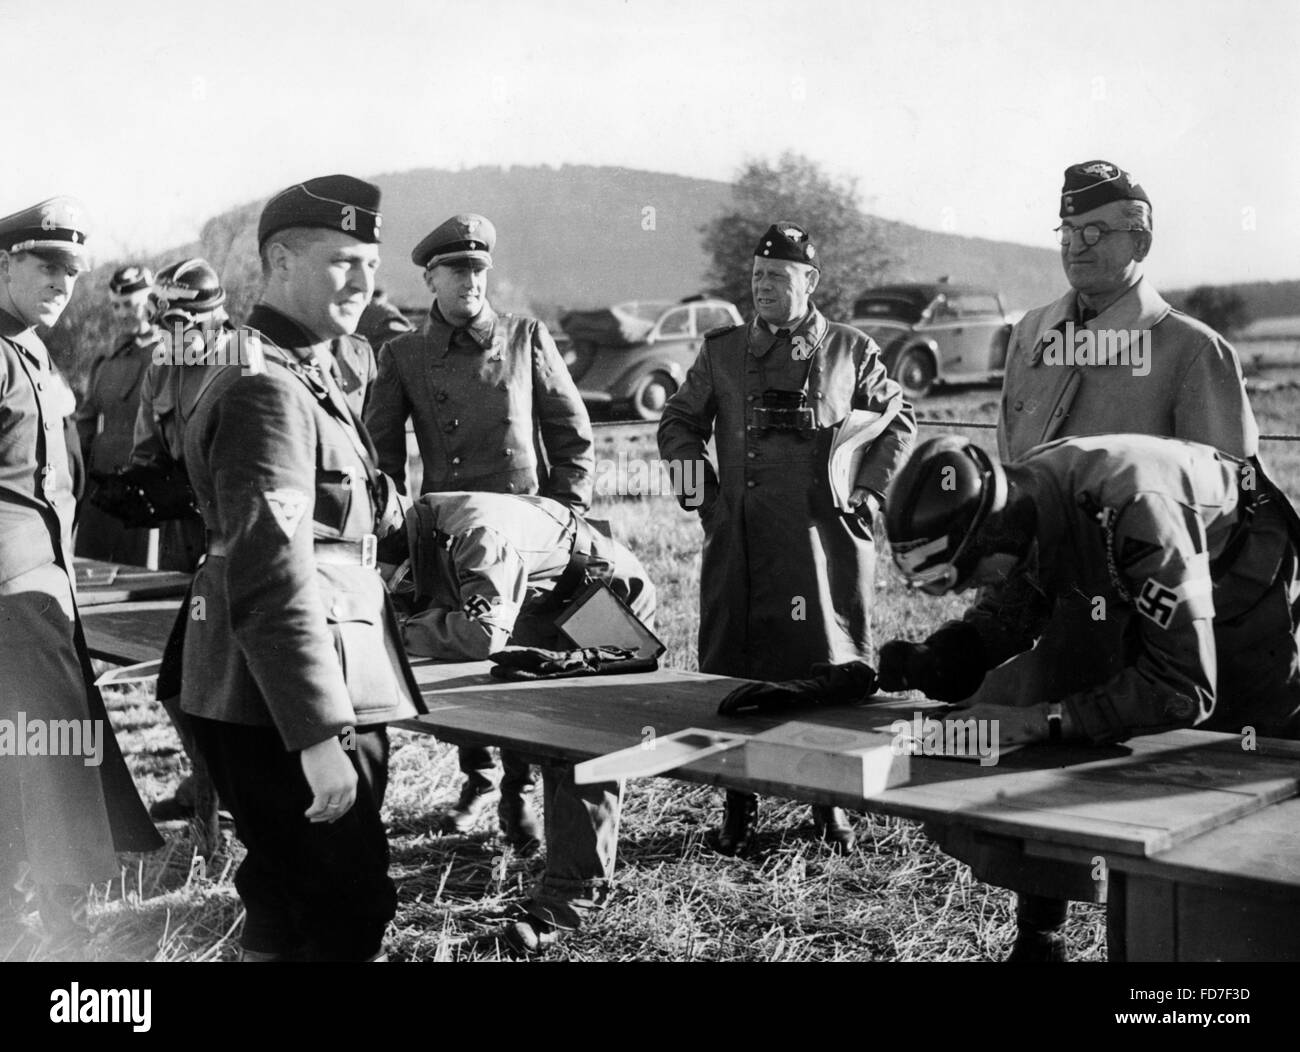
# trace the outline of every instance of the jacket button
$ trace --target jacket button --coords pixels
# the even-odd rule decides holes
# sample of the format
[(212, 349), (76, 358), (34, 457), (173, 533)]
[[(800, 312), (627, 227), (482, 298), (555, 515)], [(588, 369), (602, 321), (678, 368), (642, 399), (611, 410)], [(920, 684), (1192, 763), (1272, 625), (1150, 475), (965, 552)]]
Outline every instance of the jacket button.
[(497, 383), (498, 390), (505, 391), (508, 389), (508, 385), (506, 381), (502, 380)]
[(444, 431), (449, 432), (456, 430), (459, 425), (458, 419), (453, 419), (444, 424)]
[(336, 602), (330, 607), (330, 615), (337, 620), (342, 616), (343, 611), (341, 605)]
[(757, 457), (757, 451), (751, 450), (747, 452), (747, 458), (753, 459)]
[(1017, 400), (1013, 407), (1015, 411), (1021, 411), (1024, 405), (1023, 400)]
[(753, 403), (756, 399), (756, 394), (751, 394), (747, 396), (747, 401)]
[(1063, 408), (1059, 407), (1055, 410), (1054, 414), (1057, 418), (1063, 415)]
[(748, 480), (745, 485), (749, 488), (754, 488), (757, 484), (755, 480)]
[(512, 418), (508, 416), (502, 418), (502, 422), (505, 424), (509, 424), (512, 422)]
[(461, 458), (458, 456), (451, 459), (451, 465), (461, 465)]
[(514, 455), (514, 449), (509, 447), (508, 447), (503, 450), (503, 455), (509, 457)]

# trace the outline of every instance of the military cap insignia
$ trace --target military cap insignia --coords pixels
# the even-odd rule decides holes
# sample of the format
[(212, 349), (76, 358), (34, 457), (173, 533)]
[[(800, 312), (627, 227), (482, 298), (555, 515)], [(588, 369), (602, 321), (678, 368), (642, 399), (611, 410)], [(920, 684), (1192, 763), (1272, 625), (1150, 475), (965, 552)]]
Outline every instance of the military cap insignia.
[(1108, 179), (1114, 178), (1119, 172), (1116, 167), (1105, 162), (1097, 162), (1086, 166), (1082, 169), (1085, 173), (1095, 175), (1101, 178)]
[(263, 491), (263, 497), (275, 521), (287, 539), (292, 539), (307, 510), (308, 495), (304, 492), (293, 488), (282, 488)]

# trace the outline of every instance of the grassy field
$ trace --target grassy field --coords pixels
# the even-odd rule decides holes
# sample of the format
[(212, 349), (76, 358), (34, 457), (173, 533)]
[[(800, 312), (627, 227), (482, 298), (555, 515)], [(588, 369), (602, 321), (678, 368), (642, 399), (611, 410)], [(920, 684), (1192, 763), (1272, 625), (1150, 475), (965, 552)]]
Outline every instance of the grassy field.
[[(973, 880), (968, 869), (935, 849), (911, 821), (855, 815), (861, 847), (852, 857), (837, 857), (814, 838), (807, 806), (764, 800), (757, 856), (747, 860), (722, 859), (709, 851), (705, 836), (720, 815), (721, 793), (661, 779), (630, 783), (621, 824), (617, 895), (599, 920), (555, 949), (546, 960), (977, 961), (1004, 957), (1015, 934), (1008, 893)], [(395, 731), (386, 809), (400, 908), (390, 936), (391, 959), (415, 961), (494, 960), (503, 956), (492, 934), (508, 910), (522, 899), (543, 860), (517, 858), (496, 839), (494, 813), (468, 838), (434, 835), (441, 807), (455, 797), (459, 782), (454, 750), (426, 737)], [(123, 856), (119, 878), (92, 891), (93, 960), (232, 960), (236, 957), (242, 913), (231, 878), (243, 851), (227, 829), (224, 847), (209, 865), (199, 857), (183, 823), (165, 827), (166, 847), (149, 856)], [(598, 507), (645, 563), (660, 590), (660, 634), (672, 667), (695, 668), (700, 527), (668, 497), (602, 500)], [(185, 764), (176, 736), (147, 689), (117, 691), (106, 700), (142, 796), (149, 802), (168, 795)], [(934, 600), (905, 593), (883, 557), (879, 563), (874, 628), (877, 644), (899, 636), (917, 637), (961, 608), (955, 600)], [(978, 388), (924, 402), (919, 414), (940, 420), (994, 420), (997, 392)], [(1072, 956), (1082, 961), (1106, 959), (1103, 909), (1074, 904), (1067, 934)], [(1300, 432), (1294, 385), (1269, 389), (1253, 399), (1263, 432)], [(20, 927), (0, 929), (0, 960), (40, 959), (38, 919), (31, 913)], [(1267, 443), (1264, 457), (1274, 477), (1292, 494), (1300, 494), (1300, 446)], [(600, 456), (654, 457), (653, 438), (603, 438)]]

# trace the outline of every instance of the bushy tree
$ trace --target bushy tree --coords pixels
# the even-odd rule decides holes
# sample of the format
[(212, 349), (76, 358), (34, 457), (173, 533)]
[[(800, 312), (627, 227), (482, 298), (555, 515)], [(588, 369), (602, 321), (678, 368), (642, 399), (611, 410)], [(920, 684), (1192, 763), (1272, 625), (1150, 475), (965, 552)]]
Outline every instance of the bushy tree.
[(823, 270), (813, 301), (830, 320), (849, 320), (853, 303), (865, 288), (879, 282), (893, 263), (877, 224), (860, 210), (856, 179), (837, 183), (805, 156), (786, 151), (774, 165), (764, 160), (749, 161), (740, 171), (733, 185), (733, 206), (701, 228), (704, 248), (711, 261), (708, 277), (712, 292), (737, 304), (745, 314), (752, 310), (750, 283), (754, 249), (761, 235), (776, 221), (791, 221), (803, 227), (817, 246)]
[(1250, 319), (1244, 298), (1236, 290), (1210, 285), (1201, 285), (1193, 289), (1187, 294), (1183, 308), (1186, 312), (1222, 334), (1230, 334), (1244, 326)]

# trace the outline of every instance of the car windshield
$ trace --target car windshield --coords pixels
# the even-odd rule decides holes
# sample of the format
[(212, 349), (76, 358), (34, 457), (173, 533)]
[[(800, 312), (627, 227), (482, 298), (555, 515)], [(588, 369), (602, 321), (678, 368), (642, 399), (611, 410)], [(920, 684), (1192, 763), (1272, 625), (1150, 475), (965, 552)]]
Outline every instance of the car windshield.
[(916, 302), (902, 297), (886, 296), (869, 296), (858, 300), (854, 307), (854, 317), (860, 319), (881, 318), (898, 319), (913, 325), (920, 320), (923, 307)]
[(670, 307), (674, 305), (671, 301), (632, 301), (621, 303), (613, 308), (616, 312), (653, 324)]

